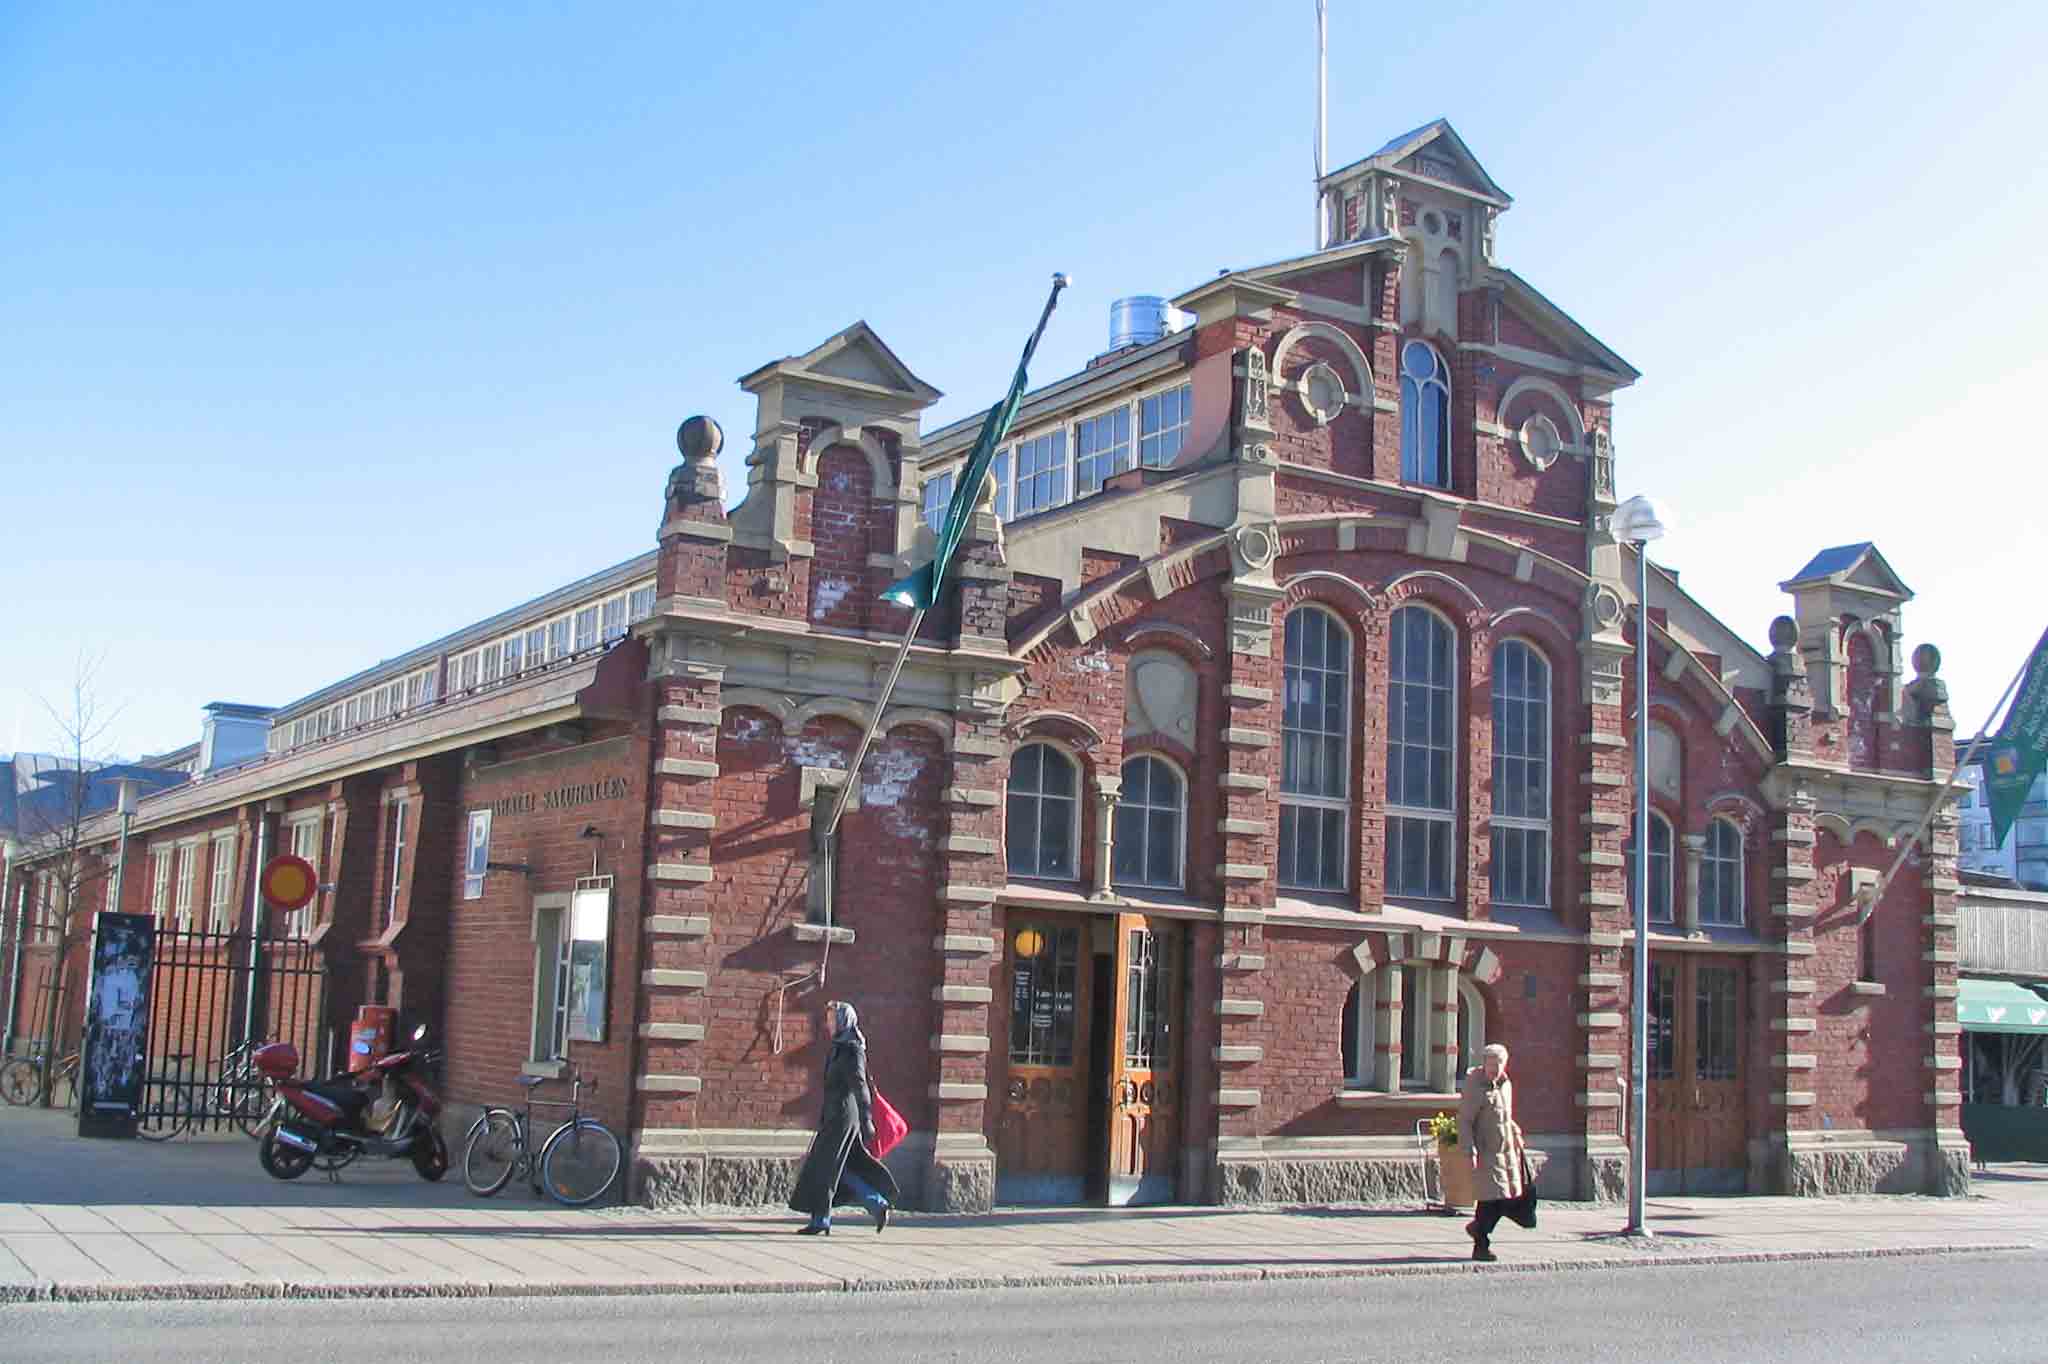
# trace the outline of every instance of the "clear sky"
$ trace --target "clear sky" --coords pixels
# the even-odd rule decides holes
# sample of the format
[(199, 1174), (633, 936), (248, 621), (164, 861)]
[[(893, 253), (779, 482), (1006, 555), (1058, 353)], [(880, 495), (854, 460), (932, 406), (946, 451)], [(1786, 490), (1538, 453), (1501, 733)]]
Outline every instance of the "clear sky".
[[(102, 698), (123, 708), (110, 740), (127, 755), (191, 741), (208, 700), (278, 703), (651, 546), (678, 421), (706, 411), (727, 428), (727, 488), (736, 493), (754, 412), (736, 377), (864, 317), (921, 376), (945, 391), (935, 425), (994, 399), (1055, 269), (1075, 275), (1032, 376), (1054, 380), (1104, 347), (1112, 298), (1180, 289), (1311, 245), (1313, 3), (771, 5), (161, 6), (13, 1), (0, 6), (0, 512), (10, 568), (0, 621), (0, 750), (57, 742), (37, 697), (63, 694), (80, 648), (104, 654)], [(1907, 640), (1941, 645), (1961, 728), (1975, 728), (2048, 620), (2041, 580), (2044, 267), (2044, 5), (1669, 5), (1396, 7), (1330, 2), (1330, 164), (1445, 115), (1517, 203), (1499, 226), (1499, 256), (1645, 373), (1618, 401), (1620, 489), (1664, 498), (1679, 528), (1659, 549), (1692, 593), (1758, 646), (1787, 600), (1775, 588), (1822, 546), (1872, 539), (1919, 597), (1907, 607)]]

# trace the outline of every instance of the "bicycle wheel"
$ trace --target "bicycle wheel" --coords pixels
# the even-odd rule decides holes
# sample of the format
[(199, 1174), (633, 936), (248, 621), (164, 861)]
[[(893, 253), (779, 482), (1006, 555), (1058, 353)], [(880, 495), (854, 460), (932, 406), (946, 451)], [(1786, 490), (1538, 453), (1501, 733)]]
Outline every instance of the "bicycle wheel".
[(157, 1085), (157, 1103), (152, 1107), (146, 1107), (138, 1118), (136, 1135), (144, 1139), (154, 1141), (166, 1141), (184, 1132), (192, 1120), (191, 1102), (181, 1083), (165, 1082)]
[(609, 1190), (620, 1169), (622, 1154), (618, 1138), (596, 1119), (583, 1118), (559, 1128), (543, 1147), (540, 1159), (542, 1188), (557, 1201), (572, 1208), (591, 1204)]
[(53, 1107), (60, 1107), (68, 1111), (74, 1110), (77, 1102), (77, 1065), (73, 1063), (59, 1066), (53, 1073), (51, 1079), (51, 1102)]
[(243, 1133), (252, 1138), (260, 1137), (272, 1103), (268, 1082), (260, 1076), (250, 1075), (222, 1085), (224, 1093), (216, 1095), (220, 1107)]
[(32, 1103), (39, 1093), (41, 1076), (35, 1062), (27, 1058), (17, 1058), (0, 1067), (0, 1097), (11, 1106), (23, 1106)]
[(481, 1197), (491, 1196), (502, 1190), (511, 1178), (524, 1148), (513, 1114), (503, 1110), (487, 1110), (470, 1131), (463, 1158), (464, 1185), (474, 1194)]

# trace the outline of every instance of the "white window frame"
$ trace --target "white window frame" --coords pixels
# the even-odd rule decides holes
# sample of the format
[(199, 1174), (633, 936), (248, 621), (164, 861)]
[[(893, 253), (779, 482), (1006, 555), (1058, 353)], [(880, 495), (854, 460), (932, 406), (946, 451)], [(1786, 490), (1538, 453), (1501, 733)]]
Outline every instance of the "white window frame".
[(479, 684), (483, 686), (493, 685), (500, 677), (501, 651), (495, 646), (487, 646), (477, 651), (479, 662)]
[[(1342, 833), (1337, 841), (1337, 864), (1333, 871), (1319, 867), (1322, 879), (1301, 879), (1298, 851), (1294, 857), (1292, 877), (1280, 871), (1281, 860), (1276, 846), (1276, 874), (1282, 887), (1316, 892), (1343, 891), (1349, 887), (1348, 861), (1352, 840), (1349, 787), (1353, 730), (1352, 697), (1356, 642), (1346, 623), (1334, 612), (1320, 605), (1303, 604), (1289, 611), (1282, 626), (1283, 693), (1279, 837), (1284, 845), (1289, 811), (1311, 811), (1319, 832), (1331, 812), (1336, 812)], [(1311, 669), (1311, 665), (1287, 662), (1289, 644), (1298, 625), (1306, 622), (1312, 614), (1324, 620), (1326, 650), (1324, 664), (1312, 667), (1329, 686), (1332, 677), (1342, 698), (1340, 730), (1301, 729), (1290, 722), (1296, 683), (1290, 674)], [(1338, 757), (1334, 771), (1334, 792), (1289, 789), (1288, 755), (1299, 750), (1289, 742), (1298, 736), (1302, 741), (1323, 744), (1335, 738)], [(1328, 646), (1341, 650), (1342, 672), (1328, 666)], [(1300, 840), (1300, 813), (1293, 814), (1297, 848)]]
[(195, 904), (196, 882), (196, 861), (200, 840), (195, 837), (178, 841), (174, 846), (177, 864), (173, 908), (178, 931), (191, 930)]
[(548, 660), (548, 627), (544, 624), (530, 627), (523, 632), (524, 650), (524, 668), (531, 669), (544, 666)]
[[(1449, 369), (1440, 350), (1426, 341), (1411, 338), (1402, 342), (1397, 357), (1399, 388), (1401, 444), (1400, 481), (1414, 485), (1447, 489), (1452, 485), (1451, 466), (1453, 411)], [(1422, 432), (1422, 411), (1420, 404), (1433, 389), (1442, 392), (1442, 430), (1438, 449), (1431, 452), (1431, 459), (1441, 459), (1440, 477), (1431, 478), (1421, 450)], [(1407, 362), (1411, 348), (1422, 348), (1435, 359), (1434, 375), (1418, 380), (1410, 375)]]
[(226, 933), (232, 930), (233, 875), (237, 840), (234, 830), (215, 832), (209, 841), (209, 899), (208, 930), (214, 933)]
[(387, 926), (396, 920), (396, 910), (403, 882), (403, 858), (406, 845), (406, 826), (410, 803), (409, 797), (399, 796), (391, 802), (392, 855), (390, 884), (386, 916)]
[(159, 925), (167, 921), (171, 908), (170, 888), (175, 851), (174, 845), (165, 844), (150, 848), (151, 874), (150, 914)]
[[(1107, 480), (1136, 466), (1135, 422), (1132, 403), (1127, 401), (1074, 418), (1072, 424), (1071, 447), (1073, 451), (1073, 496), (1078, 499), (1098, 493)], [(1097, 442), (1084, 452), (1084, 441)], [(1121, 436), (1115, 430), (1120, 419), (1122, 427)], [(1100, 429), (1106, 426), (1109, 432), (1105, 438)]]
[(610, 643), (624, 637), (627, 632), (627, 597), (623, 594), (605, 598), (601, 605), (599, 638), (602, 643)]
[[(1113, 842), (1112, 877), (1113, 883), (1139, 887), (1179, 889), (1185, 885), (1186, 846), (1188, 818), (1188, 782), (1186, 774), (1177, 763), (1156, 752), (1139, 752), (1127, 759), (1122, 766), (1122, 784), (1114, 818), (1117, 827)], [(1151, 852), (1151, 816), (1161, 812), (1173, 814), (1174, 822), (1174, 842), (1171, 854), (1172, 879), (1156, 880), (1150, 878)], [(1148, 784), (1147, 799), (1139, 801), (1132, 799), (1131, 769), (1138, 763), (1153, 762), (1170, 777), (1175, 798), (1171, 804), (1162, 804), (1156, 798), (1156, 784)], [(1115, 862), (1125, 845), (1122, 828), (1128, 813), (1143, 830), (1144, 855), (1140, 860), (1140, 874), (1134, 878), (1115, 876)]]
[(580, 653), (597, 645), (600, 639), (599, 624), (599, 606), (594, 603), (576, 609), (572, 615), (574, 632), (573, 652)]
[[(314, 868), (316, 885), (322, 880), (324, 810), (315, 809), (288, 817), (284, 820), (280, 841), (292, 854), (301, 858)], [(305, 938), (316, 900), (299, 909), (287, 912), (283, 920), (283, 929), (288, 937)]]
[(548, 647), (548, 661), (552, 662), (569, 656), (573, 651), (573, 621), (568, 615), (549, 620), (547, 627)]
[[(1011, 503), (1014, 516), (1019, 519), (1061, 507), (1071, 501), (1071, 470), (1069, 466), (1071, 446), (1065, 426), (1060, 425), (1013, 442), (1011, 447), (1013, 488)], [(1030, 506), (1025, 506), (1027, 482), (1031, 487)], [(1029, 474), (1025, 472), (1027, 454), (1032, 461)], [(1042, 485), (1046, 490), (1042, 499), (1038, 490)]]
[(942, 529), (946, 515), (950, 507), (961, 466), (953, 466), (942, 470), (926, 473), (921, 492), (921, 510), (924, 522), (935, 534)]
[[(1548, 907), (1553, 846), (1550, 814), (1552, 793), (1551, 738), (1552, 671), (1547, 655), (1524, 638), (1510, 637), (1498, 642), (1492, 654), (1490, 688), (1493, 714), (1490, 873), (1490, 892), (1493, 903), (1523, 907)], [(1533, 889), (1524, 887), (1521, 894), (1504, 894), (1501, 867), (1504, 832), (1523, 843), (1525, 878), (1530, 844), (1542, 848), (1542, 873)], [(1540, 683), (1527, 687), (1521, 695), (1508, 696), (1502, 691), (1503, 659), (1515, 648), (1526, 654), (1524, 677), (1540, 676)], [(1517, 705), (1524, 713), (1525, 751), (1511, 754), (1502, 749), (1505, 709)], [(1541, 815), (1505, 813), (1502, 809), (1504, 793), (1517, 789), (1537, 791), (1542, 801)], [(1510, 780), (1510, 768), (1536, 769), (1536, 780), (1517, 783)]]
[[(1137, 440), (1138, 462), (1142, 467), (1157, 469), (1170, 467), (1186, 450), (1188, 436), (1191, 430), (1193, 405), (1191, 380), (1183, 380), (1136, 397), (1138, 415), (1133, 424)], [(1159, 415), (1157, 427), (1149, 432), (1145, 428), (1149, 403)], [(1170, 397), (1178, 410), (1177, 419), (1167, 423), (1165, 408)]]
[[(1457, 804), (1461, 741), (1459, 700), (1461, 637), (1455, 624), (1434, 608), (1421, 603), (1409, 603), (1390, 616), (1387, 658), (1387, 776), (1385, 893), (1388, 897), (1438, 902), (1455, 900), (1458, 890), (1459, 832)], [(1398, 699), (1405, 702), (1409, 688), (1421, 688), (1426, 702), (1439, 693), (1448, 712), (1441, 746), (1425, 738), (1420, 747), (1428, 755), (1443, 754), (1444, 792), (1442, 806), (1415, 804), (1412, 791), (1402, 790), (1407, 800), (1396, 802), (1394, 795), (1399, 764), (1412, 745), (1401, 738)], [(1445, 654), (1449, 674), (1441, 679), (1427, 676), (1416, 682), (1396, 674), (1396, 652), (1406, 664), (1406, 647), (1400, 644), (1403, 617), (1418, 611), (1445, 632), (1448, 642)], [(1421, 889), (1396, 883), (1399, 835), (1410, 832), (1428, 839), (1427, 826), (1444, 826), (1444, 866), (1425, 870), (1425, 884)], [(1440, 888), (1434, 881), (1433, 873), (1440, 870), (1444, 878)]]
[(651, 618), (656, 601), (657, 584), (651, 582), (633, 586), (628, 595), (628, 625)]
[(568, 1017), (568, 991), (572, 945), (570, 896), (563, 893), (535, 896), (533, 916), (534, 963), (531, 1025), (529, 1031), (529, 1065), (549, 1068), (559, 1061), (566, 1049)]
[(1706, 838), (1701, 853), (1701, 885), (1699, 921), (1703, 926), (1740, 927), (1746, 923), (1745, 864), (1743, 837), (1739, 825), (1724, 816), (1716, 816), (1709, 820)]
[[(1647, 921), (1652, 924), (1676, 924), (1677, 908), (1672, 889), (1675, 858), (1675, 833), (1669, 819), (1653, 808), (1649, 815), (1653, 832), (1658, 826), (1663, 829), (1665, 846), (1661, 853), (1656, 849), (1654, 832), (1648, 836), (1651, 880), (1651, 902), (1646, 911)], [(1625, 855), (1625, 869), (1628, 880), (1626, 894), (1628, 906), (1633, 913), (1638, 884), (1635, 860), (1637, 853), (1638, 835), (1632, 827)], [(1662, 885), (1664, 912), (1660, 915), (1657, 911), (1658, 900), (1657, 889)], [(1662, 864), (1661, 880), (1659, 874), (1659, 860)]]
[[(1033, 740), (1019, 746), (1013, 754), (1011, 776), (1005, 786), (1005, 832), (1004, 853), (1006, 873), (1009, 877), (1064, 882), (1076, 881), (1080, 878), (1082, 858), (1080, 813), (1084, 794), (1085, 770), (1080, 762), (1062, 746), (1045, 740)], [(1011, 802), (1019, 798), (1035, 800), (1038, 806), (1036, 824), (1038, 836), (1034, 843), (1029, 870), (1017, 870), (1011, 867), (1010, 837), (1013, 831), (1010, 816)], [(1048, 803), (1067, 802), (1068, 851), (1073, 865), (1069, 872), (1047, 871), (1045, 867), (1044, 817)], [(1015, 791), (1016, 758), (1032, 748), (1043, 748), (1049, 757), (1041, 759), (1040, 778), (1037, 790)], [(1046, 792), (1043, 779), (1044, 763), (1056, 759), (1072, 774), (1072, 795)]]

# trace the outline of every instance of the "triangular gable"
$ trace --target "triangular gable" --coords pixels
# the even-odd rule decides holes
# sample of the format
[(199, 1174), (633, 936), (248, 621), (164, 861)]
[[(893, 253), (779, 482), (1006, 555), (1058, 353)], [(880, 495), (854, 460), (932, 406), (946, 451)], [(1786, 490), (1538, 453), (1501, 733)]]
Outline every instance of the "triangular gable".
[(1524, 325), (1552, 341), (1564, 356), (1614, 373), (1618, 384), (1626, 385), (1640, 377), (1641, 373), (1569, 315), (1514, 272), (1501, 267), (1495, 267), (1495, 274), (1508, 285), (1504, 306)]
[(801, 356), (789, 357), (752, 372), (739, 380), (743, 389), (756, 390), (771, 377), (805, 377), (830, 384), (839, 383), (916, 399), (919, 405), (929, 405), (943, 394), (914, 374), (864, 321), (858, 321)]
[(1386, 170), (1439, 183), (1506, 208), (1513, 198), (1489, 175), (1446, 119), (1440, 118), (1393, 139), (1370, 156), (1325, 177), (1324, 184), (1342, 177), (1348, 179), (1361, 169)]
[(1780, 584), (1781, 590), (1790, 590), (1796, 587), (1822, 584), (1845, 587), (1900, 601), (1911, 600), (1914, 595), (1871, 542), (1858, 542), (1823, 550), (1791, 578)]

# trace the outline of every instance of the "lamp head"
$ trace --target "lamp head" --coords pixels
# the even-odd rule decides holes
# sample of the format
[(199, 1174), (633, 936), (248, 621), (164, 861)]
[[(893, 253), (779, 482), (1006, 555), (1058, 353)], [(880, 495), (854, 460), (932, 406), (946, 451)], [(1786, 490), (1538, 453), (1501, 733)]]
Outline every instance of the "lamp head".
[(1610, 523), (1612, 532), (1617, 540), (1643, 544), (1663, 537), (1667, 530), (1663, 506), (1645, 495), (1636, 495), (1621, 503), (1614, 512)]

